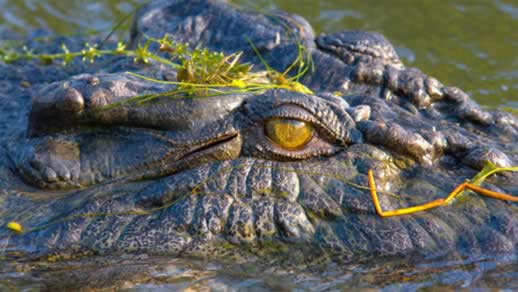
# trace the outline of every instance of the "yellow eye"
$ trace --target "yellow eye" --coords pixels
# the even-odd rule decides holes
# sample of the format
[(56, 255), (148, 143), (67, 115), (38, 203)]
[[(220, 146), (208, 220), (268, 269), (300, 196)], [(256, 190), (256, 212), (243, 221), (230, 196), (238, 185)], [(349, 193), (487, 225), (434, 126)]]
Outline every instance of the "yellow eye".
[(296, 150), (301, 148), (307, 144), (312, 139), (314, 132), (314, 130), (311, 124), (302, 121), (291, 119), (271, 119), (266, 122), (265, 129), (265, 133), (268, 138), (283, 148), (289, 150)]

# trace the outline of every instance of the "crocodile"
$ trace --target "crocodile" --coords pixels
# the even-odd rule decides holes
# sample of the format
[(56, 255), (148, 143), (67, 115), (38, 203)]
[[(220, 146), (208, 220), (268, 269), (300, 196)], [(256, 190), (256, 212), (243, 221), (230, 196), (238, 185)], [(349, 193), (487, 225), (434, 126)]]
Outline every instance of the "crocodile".
[[(320, 250), (349, 262), (374, 257), (413, 255), (429, 258), (451, 255), (470, 256), (516, 255), (518, 238), (518, 204), (467, 194), (449, 205), (425, 212), (388, 219), (377, 216), (368, 188), (368, 171), (373, 170), (383, 209), (392, 210), (444, 198), (458, 184), (476, 175), (488, 161), (502, 168), (518, 165), (518, 119), (508, 112), (485, 110), (459, 88), (447, 86), (417, 69), (405, 66), (391, 43), (377, 32), (349, 31), (317, 35), (303, 17), (282, 12), (262, 13), (244, 10), (219, 0), (156, 0), (139, 9), (129, 34), (134, 47), (146, 37), (160, 38), (167, 34), (178, 42), (225, 53), (243, 52), (243, 61), (253, 64), (255, 69), (265, 69), (266, 64), (282, 72), (296, 60), (301, 44), (312, 58), (312, 69), (299, 79), (315, 94), (278, 89), (249, 93), (233, 93), (223, 87), (220, 95), (203, 98), (160, 98), (137, 107), (123, 102), (137, 95), (161, 93), (176, 85), (157, 83), (125, 73), (130, 71), (162, 80), (175, 80), (178, 72), (158, 64), (142, 66), (123, 56), (103, 57), (93, 64), (77, 62), (65, 67), (57, 65), (42, 66), (32, 60), (0, 65), (1, 133), (2, 140), (0, 194), (0, 245), (6, 257), (29, 258), (56, 255), (160, 254), (173, 257), (182, 256), (224, 257), (257, 248), (274, 245)], [(502, 193), (518, 195), (518, 175), (508, 172), (488, 178), (483, 187)], [(47, 42), (29, 44), (51, 52), (58, 50), (61, 42), (78, 49), (84, 40), (60, 38)], [(19, 222), (27, 232), (15, 234), (5, 226), (12, 221)]]

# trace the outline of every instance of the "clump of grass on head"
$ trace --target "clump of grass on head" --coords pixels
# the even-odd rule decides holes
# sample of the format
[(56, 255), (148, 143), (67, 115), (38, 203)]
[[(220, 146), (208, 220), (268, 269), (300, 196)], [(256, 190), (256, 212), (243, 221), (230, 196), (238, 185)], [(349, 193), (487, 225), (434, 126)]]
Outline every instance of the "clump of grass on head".
[[(273, 69), (265, 62), (252, 42), (248, 40), (252, 48), (265, 66), (266, 70), (254, 72), (251, 64), (241, 62), (242, 52), (237, 52), (227, 55), (223, 53), (210, 51), (206, 48), (200, 48), (190, 49), (188, 44), (174, 41), (167, 34), (160, 39), (144, 36), (144, 41), (138, 44), (135, 49), (128, 49), (125, 43), (119, 42), (113, 49), (101, 49), (99, 45), (86, 43), (83, 48), (78, 51), (72, 52), (64, 43), (61, 47), (62, 52), (50, 54), (46, 53), (36, 53), (24, 47), (22, 52), (0, 49), (0, 61), (10, 63), (22, 60), (39, 60), (42, 65), (49, 65), (61, 60), (61, 65), (67, 65), (77, 58), (85, 62), (93, 63), (98, 59), (104, 56), (119, 56), (132, 57), (134, 62), (144, 64), (155, 62), (177, 71), (177, 81), (159, 80), (131, 72), (127, 73), (151, 82), (176, 85), (174, 89), (160, 93), (136, 96), (121, 102), (112, 104), (100, 110), (115, 108), (123, 104), (130, 105), (139, 105), (162, 97), (183, 98), (209, 97), (216, 95), (238, 93), (259, 93), (271, 89), (283, 89), (308, 94), (314, 93), (298, 81), (307, 72), (312, 62), (305, 61), (309, 55), (306, 49), (299, 42), (297, 58), (284, 72), (279, 72)], [(297, 73), (292, 78), (286, 75), (296, 69)], [(158, 50), (152, 51), (152, 44), (158, 45)]]
[[(262, 57), (253, 43), (247, 39), (250, 45), (261, 61), (266, 69), (261, 71), (253, 71), (253, 65), (240, 62), (243, 52), (237, 52), (227, 55), (220, 52), (212, 52), (205, 48), (197, 48), (190, 50), (188, 44), (177, 43), (166, 35), (161, 39), (156, 39), (145, 35), (146, 43), (153, 42), (159, 44), (159, 50), (168, 54), (169, 61), (174, 63), (177, 74), (176, 81), (160, 80), (132, 72), (126, 72), (129, 74), (150, 82), (171, 85), (175, 85), (174, 89), (155, 94), (147, 94), (136, 96), (126, 100), (106, 106), (102, 110), (112, 109), (124, 105), (139, 106), (159, 98), (203, 98), (220, 95), (242, 93), (260, 93), (272, 89), (281, 89), (308, 94), (314, 93), (298, 81), (308, 71), (312, 64), (308, 51), (298, 42), (297, 59), (283, 72), (279, 72), (270, 67)], [(292, 70), (297, 70), (295, 76), (287, 77)]]
[(170, 41), (167, 35), (160, 40), (151, 39), (160, 43), (160, 51), (169, 53), (173, 58), (177, 58), (179, 63), (177, 75), (178, 89), (183, 90), (191, 90), (192, 95), (201, 90), (209, 93), (208, 87), (204, 88), (196, 85), (216, 85), (227, 86), (233, 84), (242, 84), (251, 78), (252, 65), (240, 63), (242, 52), (238, 52), (228, 55), (218, 52), (212, 52), (205, 48), (197, 48), (190, 51), (187, 44), (177, 43)]

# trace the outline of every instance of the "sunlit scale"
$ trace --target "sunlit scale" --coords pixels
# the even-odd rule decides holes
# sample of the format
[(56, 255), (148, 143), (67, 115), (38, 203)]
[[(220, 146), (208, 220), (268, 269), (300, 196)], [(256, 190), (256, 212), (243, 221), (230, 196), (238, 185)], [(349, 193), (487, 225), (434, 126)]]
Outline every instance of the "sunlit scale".
[(300, 149), (310, 142), (314, 134), (314, 129), (311, 124), (299, 120), (291, 119), (271, 119), (266, 122), (265, 129), (266, 136), (281, 147), (288, 150), (295, 150)]

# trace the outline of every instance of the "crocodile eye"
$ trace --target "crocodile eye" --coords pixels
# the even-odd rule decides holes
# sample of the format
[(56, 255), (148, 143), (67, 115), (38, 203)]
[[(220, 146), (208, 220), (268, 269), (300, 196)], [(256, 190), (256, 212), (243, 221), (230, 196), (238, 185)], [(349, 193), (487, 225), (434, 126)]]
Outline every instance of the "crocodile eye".
[(266, 121), (265, 126), (265, 134), (269, 139), (281, 147), (287, 150), (297, 150), (302, 148), (308, 144), (312, 139), (314, 135), (314, 128), (310, 123), (294, 119), (283, 119), (275, 118)]

